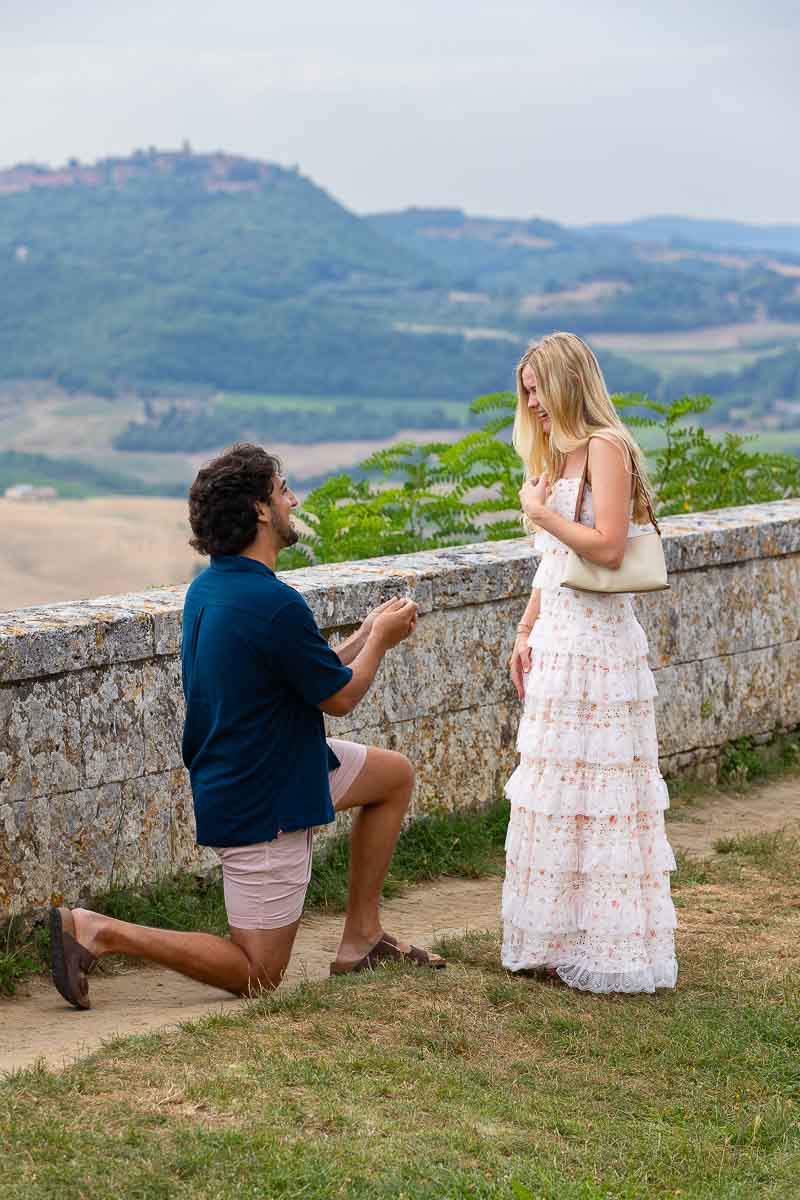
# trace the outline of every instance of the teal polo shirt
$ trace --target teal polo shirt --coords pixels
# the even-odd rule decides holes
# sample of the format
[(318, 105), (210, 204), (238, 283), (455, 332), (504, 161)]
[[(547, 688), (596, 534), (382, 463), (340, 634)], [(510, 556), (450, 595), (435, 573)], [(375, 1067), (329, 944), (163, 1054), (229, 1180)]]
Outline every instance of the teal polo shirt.
[(182, 676), (186, 707), (182, 754), (191, 779), (199, 845), (230, 847), (272, 840), (280, 833), (330, 823), (334, 818), (327, 773), (340, 764), (326, 742), (323, 715), (318, 705), (344, 687), (353, 675), (323, 639), (306, 600), (262, 563), (242, 556), (216, 557), (188, 588), (183, 613)]

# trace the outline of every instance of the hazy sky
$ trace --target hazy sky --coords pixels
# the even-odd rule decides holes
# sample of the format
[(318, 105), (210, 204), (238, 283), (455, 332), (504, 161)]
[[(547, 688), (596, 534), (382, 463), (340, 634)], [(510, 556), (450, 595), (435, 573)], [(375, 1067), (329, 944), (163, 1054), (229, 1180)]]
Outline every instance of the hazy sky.
[(73, 155), (86, 160), (147, 145), (175, 146), (187, 137), (196, 149), (222, 148), (298, 167), (358, 212), (416, 205), (454, 205), (479, 214), (549, 217), (568, 222), (623, 219), (661, 211), (765, 221), (800, 220), (800, 170), (797, 157), (800, 42), (800, 7), (795, 0), (641, 0), (549, 0), (392, 0), (217, 0), (0, 0), (0, 166), (27, 159), (58, 164)]

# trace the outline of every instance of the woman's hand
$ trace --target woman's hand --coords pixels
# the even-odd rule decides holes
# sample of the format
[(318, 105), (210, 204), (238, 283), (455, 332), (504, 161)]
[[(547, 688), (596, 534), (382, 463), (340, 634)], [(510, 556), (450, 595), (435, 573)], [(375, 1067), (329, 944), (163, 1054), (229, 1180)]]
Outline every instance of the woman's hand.
[(521, 506), (526, 516), (535, 523), (545, 506), (550, 489), (545, 476), (539, 476), (538, 478), (529, 480), (525, 482), (519, 492)]
[(528, 635), (522, 632), (518, 632), (509, 663), (511, 678), (521, 702), (524, 700), (524, 681), (523, 676), (530, 671), (531, 663), (531, 650), (527, 643)]

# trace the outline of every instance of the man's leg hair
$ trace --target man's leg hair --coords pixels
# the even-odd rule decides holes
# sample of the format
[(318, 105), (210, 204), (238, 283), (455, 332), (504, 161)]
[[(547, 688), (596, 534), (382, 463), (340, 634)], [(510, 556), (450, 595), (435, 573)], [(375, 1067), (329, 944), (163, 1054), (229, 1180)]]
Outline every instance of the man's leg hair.
[[(393, 751), (370, 747), (363, 768), (346, 794), (336, 802), (337, 811), (355, 809), (351, 838), (351, 862), (347, 913), (337, 956), (339, 963), (357, 962), (371, 950), (383, 933), (379, 910), (383, 884), (412, 795), (415, 778), (413, 766), (405, 756)], [(402, 941), (399, 948), (407, 949)]]
[(288, 964), (300, 920), (279, 929), (249, 930), (230, 928), (230, 940), (207, 933), (174, 931), (136, 925), (83, 909), (73, 909), (76, 940), (94, 955), (101, 956), (114, 953), (135, 956), (171, 969), (185, 976), (241, 996), (251, 995), (278, 987)]

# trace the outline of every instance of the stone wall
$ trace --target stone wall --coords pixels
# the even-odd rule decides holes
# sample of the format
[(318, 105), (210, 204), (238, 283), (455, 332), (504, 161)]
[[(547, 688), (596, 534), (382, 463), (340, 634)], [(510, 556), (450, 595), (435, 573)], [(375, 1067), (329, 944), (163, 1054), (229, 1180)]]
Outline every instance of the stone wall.
[[(80, 896), (216, 860), (194, 846), (191, 796), (180, 758), (182, 715), (179, 660), (182, 587), (0, 614), (0, 917), (42, 907), (55, 895), (72, 903)], [(372, 691), (351, 716), (329, 723), (330, 733), (405, 751), (418, 767), (417, 811), (438, 803), (454, 807), (484, 804), (496, 798), (513, 767), (518, 704), (505, 670), (516, 623), (526, 602), (536, 561), (529, 541), (521, 539), (298, 571), (286, 577), (307, 597), (323, 630), (335, 640), (347, 634), (370, 608), (393, 594), (411, 595), (421, 607), (417, 635), (388, 656)], [(659, 693), (656, 710), (665, 772), (712, 764), (726, 740), (800, 726), (800, 499), (665, 520), (663, 532), (672, 590), (635, 600), (649, 639)]]

